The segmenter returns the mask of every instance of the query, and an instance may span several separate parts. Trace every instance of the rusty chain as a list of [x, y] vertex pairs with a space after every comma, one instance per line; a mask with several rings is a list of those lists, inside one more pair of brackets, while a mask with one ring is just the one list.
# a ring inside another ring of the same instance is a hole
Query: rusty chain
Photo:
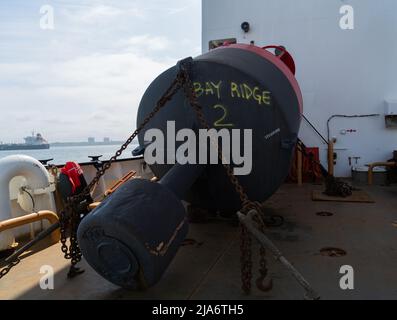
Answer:
[[[91, 191], [100, 179], [131, 143], [146, 126], [167, 103], [179, 91], [180, 87], [179, 82], [177, 77], [166, 91], [153, 110], [145, 119], [142, 123], [126, 141], [109, 161], [105, 163], [102, 169], [98, 171], [96, 175], [87, 187], [82, 192], [75, 196], [68, 198], [65, 206], [65, 210], [61, 212], [60, 218], [61, 244], [61, 250], [64, 254], [65, 259], [71, 260], [71, 266], [68, 275], [71, 278], [83, 272], [75, 266], [81, 261], [82, 256], [77, 239], [77, 230], [82, 217], [77, 212], [78, 207], [83, 200], [89, 195]], [[68, 248], [67, 241], [67, 230], [69, 226], [70, 232], [70, 243]]]
[[[61, 250], [64, 255], [64, 258], [71, 261], [70, 269], [67, 277], [72, 278], [83, 272], [83, 271], [75, 266], [81, 261], [82, 255], [77, 239], [77, 232], [79, 224], [82, 218], [78, 212], [78, 208], [90, 193], [100, 179], [112, 165], [127, 148], [143, 129], [179, 90], [180, 88], [179, 74], [177, 77], [159, 100], [156, 106], [150, 114], [145, 119], [142, 123], [125, 142], [110, 160], [106, 163], [89, 184], [85, 187], [83, 191], [76, 195], [68, 198], [65, 204], [65, 208], [60, 212], [59, 219]], [[0, 279], [9, 273], [12, 269], [22, 261], [17, 257], [7, 265], [7, 266], [0, 270]], [[67, 243], [68, 229], [69, 229], [70, 240], [69, 247]]]
[[[179, 65], [180, 69], [175, 79], [170, 86], [159, 100], [153, 110], [113, 156], [105, 164], [83, 191], [77, 195], [68, 198], [59, 218], [61, 238], [61, 250], [66, 260], [71, 260], [71, 265], [68, 275], [69, 279], [83, 272], [75, 266], [81, 261], [82, 255], [77, 239], [77, 230], [82, 217], [78, 212], [78, 208], [101, 178], [112, 165], [146, 126], [178, 91], [182, 88], [202, 127], [207, 130], [211, 129], [204, 115], [202, 106], [199, 103], [186, 65], [183, 60]], [[236, 192], [239, 196], [242, 204], [241, 212], [246, 214], [254, 208], [257, 213], [254, 219], [262, 233], [266, 226], [262, 216], [263, 209], [260, 203], [250, 201], [248, 196], [237, 178], [234, 174], [232, 167], [228, 164], [224, 163], [222, 151], [218, 147], [218, 156], [221, 161], [230, 180]], [[241, 272], [242, 288], [245, 293], [249, 294], [251, 290], [252, 274], [252, 240], [249, 231], [241, 224], [241, 240], [240, 244], [241, 256]], [[264, 286], [264, 281], [268, 274], [265, 247], [260, 247], [260, 267], [259, 271], [260, 275], [256, 282], [258, 288], [263, 291], [269, 291], [272, 287], [271, 282]], [[20, 259], [17, 258], [6, 267], [0, 271], [0, 279], [6, 275], [13, 267], [20, 263]], [[70, 237], [69, 246], [67, 244], [67, 234], [68, 228]]]
[[[236, 192], [239, 195], [242, 205], [241, 213], [247, 214], [250, 210], [254, 209], [257, 213], [254, 218], [261, 231], [263, 232], [266, 226], [262, 216], [263, 212], [263, 208], [259, 202], [251, 202], [247, 194], [237, 178], [234, 174], [232, 167], [228, 164], [224, 163], [222, 150], [218, 147], [218, 156]], [[251, 235], [244, 225], [240, 225], [241, 229], [240, 243], [241, 257], [241, 272], [242, 288], [245, 293], [249, 294], [251, 290], [252, 272], [252, 253], [251, 249], [252, 245]], [[188, 69], [183, 60], [180, 64], [180, 69], [182, 73], [182, 77], [180, 77], [181, 83], [180, 83], [191, 106], [193, 108], [200, 123], [203, 128], [209, 130], [211, 129], [204, 115], [203, 108], [199, 103], [194, 88], [194, 86], [190, 78]], [[268, 274], [265, 248], [262, 246], [260, 249], [260, 266], [259, 270], [260, 276], [256, 282], [258, 289], [266, 292], [272, 289], [272, 285], [271, 281], [266, 284], [264, 282]]]
[[16, 260], [10, 262], [7, 266], [2, 269], [1, 268], [0, 275], [0, 279], [1, 279], [10, 272], [12, 268], [13, 268], [21, 262], [22, 261], [18, 258], [14, 259]]

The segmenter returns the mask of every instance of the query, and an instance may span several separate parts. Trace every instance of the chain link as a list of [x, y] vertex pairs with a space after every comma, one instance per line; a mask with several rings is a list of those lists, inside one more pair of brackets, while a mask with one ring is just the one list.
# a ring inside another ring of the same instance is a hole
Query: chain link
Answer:
[[[122, 154], [139, 134], [147, 125], [167, 103], [179, 91], [180, 87], [179, 75], [162, 96], [153, 110], [120, 148], [109, 161], [105, 163], [101, 170], [98, 171], [96, 175], [87, 187], [79, 194], [67, 199], [65, 208], [60, 215], [61, 250], [63, 253], [65, 259], [71, 260], [71, 266], [67, 277], [73, 277], [81, 273], [82, 271], [75, 267], [81, 261], [82, 255], [77, 239], [77, 233], [78, 227], [82, 218], [78, 209], [82, 202], [89, 196], [91, 191], [101, 178], [112, 165]], [[68, 247], [67, 243], [67, 232], [68, 228], [70, 235], [70, 243]]]
[[10, 272], [12, 268], [13, 268], [21, 262], [22, 261], [18, 258], [16, 258], [16, 259], [10, 262], [7, 266], [2, 269], [1, 268], [0, 275], [0, 279], [1, 279]]
[[[186, 65], [182, 61], [177, 77], [159, 100], [156, 106], [153, 110], [113, 156], [99, 171], [87, 187], [80, 193], [67, 199], [64, 210], [60, 213], [60, 217], [61, 249], [65, 259], [71, 260], [71, 266], [67, 277], [74, 277], [82, 272], [75, 266], [81, 261], [82, 255], [77, 239], [77, 231], [82, 217], [79, 213], [78, 209], [82, 202], [89, 196], [91, 191], [111, 166], [118, 159], [131, 143], [164, 106], [169, 102], [178, 91], [182, 88], [202, 127], [207, 130], [211, 129], [204, 115], [202, 106], [199, 103]], [[224, 167], [229, 179], [240, 199], [242, 204], [242, 208], [241, 212], [246, 214], [254, 208], [257, 213], [254, 218], [260, 229], [263, 233], [265, 225], [262, 215], [264, 210], [259, 202], [251, 202], [247, 194], [235, 175], [231, 166], [223, 161], [224, 157], [219, 147], [218, 149], [218, 156]], [[242, 288], [245, 293], [249, 294], [251, 290], [252, 274], [252, 240], [249, 232], [245, 227], [241, 225], [241, 240], [240, 244], [241, 256], [241, 272]], [[263, 281], [268, 275], [265, 248], [261, 246], [260, 251], [260, 276], [257, 281], [257, 285], [259, 289], [266, 291], [270, 289], [272, 285], [263, 286]], [[6, 275], [13, 267], [20, 263], [20, 259], [18, 258], [0, 271], [0, 279]], [[67, 242], [68, 228], [70, 235], [70, 243], [68, 247]]]
[[[247, 214], [252, 208], [257, 213], [254, 218], [261, 231], [264, 232], [266, 226], [262, 216], [263, 212], [263, 209], [260, 203], [250, 201], [247, 194], [235, 175], [231, 166], [223, 161], [224, 157], [221, 149], [218, 147], [218, 156], [224, 167], [231, 183], [239, 196], [242, 204], [242, 213]], [[242, 288], [245, 293], [249, 294], [251, 290], [252, 272], [252, 242], [250, 234], [246, 227], [241, 224], [241, 240], [240, 244], [241, 256], [241, 272]], [[196, 114], [201, 126], [205, 129], [209, 130], [211, 129], [204, 115], [203, 108], [199, 103], [186, 64], [181, 64], [180, 68], [182, 72], [182, 77], [180, 77], [181, 85], [190, 104]], [[263, 283], [268, 274], [266, 258], [266, 251], [263, 245], [260, 249], [260, 268], [259, 270], [260, 276], [257, 281], [257, 287], [263, 291], [269, 291], [271, 288], [271, 282], [265, 286]]]

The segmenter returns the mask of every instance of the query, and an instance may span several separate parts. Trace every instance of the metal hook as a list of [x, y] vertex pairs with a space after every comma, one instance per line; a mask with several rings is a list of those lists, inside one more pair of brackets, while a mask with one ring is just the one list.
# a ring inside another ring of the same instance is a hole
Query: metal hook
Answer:
[[267, 270], [264, 274], [262, 271], [260, 271], [261, 275], [256, 281], [256, 285], [259, 290], [263, 292], [270, 292], [273, 288], [273, 279], [267, 277]]

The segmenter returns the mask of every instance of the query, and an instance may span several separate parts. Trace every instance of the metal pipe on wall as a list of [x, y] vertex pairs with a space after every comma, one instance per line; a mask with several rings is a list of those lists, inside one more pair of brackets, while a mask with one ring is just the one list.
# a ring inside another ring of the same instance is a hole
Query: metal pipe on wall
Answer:
[[335, 118], [361, 118], [376, 117], [380, 116], [380, 114], [376, 114], [360, 115], [340, 115], [336, 114], [338, 115], [332, 115], [327, 121], [327, 140], [330, 141], [330, 122]]

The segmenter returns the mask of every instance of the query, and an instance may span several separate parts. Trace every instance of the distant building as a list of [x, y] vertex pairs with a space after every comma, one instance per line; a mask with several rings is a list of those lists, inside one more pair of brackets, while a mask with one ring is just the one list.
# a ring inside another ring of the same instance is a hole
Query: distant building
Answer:
[[105, 137], [103, 140], [104, 143], [110, 143], [111, 142], [109, 137]]
[[95, 138], [93, 137], [89, 137], [88, 139], [88, 143], [91, 144], [95, 144]]

